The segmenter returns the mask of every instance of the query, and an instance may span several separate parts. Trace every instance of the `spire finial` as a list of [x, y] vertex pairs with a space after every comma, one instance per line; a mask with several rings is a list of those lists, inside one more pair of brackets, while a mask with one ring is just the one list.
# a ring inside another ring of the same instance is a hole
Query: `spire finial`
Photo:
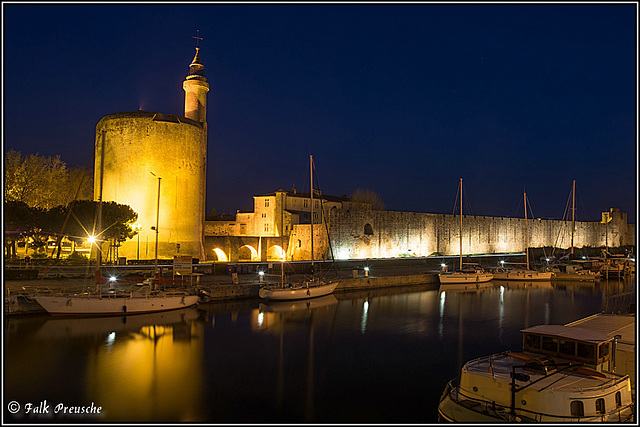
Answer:
[[203, 76], [204, 66], [201, 61], [199, 54], [199, 41], [204, 39], [200, 35], [197, 29], [197, 35], [191, 37], [196, 40], [196, 46], [195, 48], [196, 52], [191, 64], [190, 65], [190, 70], [189, 75], [198, 75]]
[[199, 34], [199, 29], [197, 29], [197, 34], [196, 36], [192, 36], [192, 38], [196, 39], [196, 49], [199, 50], [199, 41], [204, 39]]

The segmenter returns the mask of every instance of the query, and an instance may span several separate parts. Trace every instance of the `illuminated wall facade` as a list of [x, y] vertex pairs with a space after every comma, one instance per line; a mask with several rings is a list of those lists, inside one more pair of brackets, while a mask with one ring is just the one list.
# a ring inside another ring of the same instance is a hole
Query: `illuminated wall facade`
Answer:
[[[422, 257], [436, 254], [447, 255], [458, 255], [460, 251], [460, 216], [450, 215], [372, 210], [368, 204], [343, 202], [334, 204], [326, 203], [325, 207], [332, 248], [329, 247], [325, 225], [319, 218], [314, 223], [314, 260], [331, 259], [330, 248], [335, 259], [393, 258], [417, 256]], [[271, 230], [278, 229], [278, 197], [266, 203], [269, 196], [255, 196], [255, 213], [238, 213], [235, 221], [208, 221], [205, 233], [207, 237], [206, 251], [210, 257], [217, 251], [231, 261], [269, 261], [278, 259], [268, 254], [284, 253], [287, 260], [311, 260], [309, 219], [304, 223], [293, 223], [290, 229], [285, 221], [286, 235], [282, 238]], [[464, 215], [463, 219], [462, 254], [478, 254], [519, 252], [525, 250], [525, 220], [520, 218], [477, 216]], [[627, 214], [612, 208], [609, 213], [612, 219], [607, 225], [599, 222], [575, 222], [574, 247], [580, 248], [584, 246], [599, 247], [607, 245], [613, 247], [635, 244], [635, 226], [627, 223]], [[532, 219], [527, 221], [529, 247], [549, 246], [566, 249], [571, 247], [571, 221]], [[250, 225], [256, 217], [262, 222], [257, 226]], [[253, 235], [244, 234], [239, 230], [253, 230]], [[274, 207], [271, 213], [264, 212], [270, 206]], [[274, 224], [271, 228], [263, 227], [265, 223]], [[300, 198], [301, 207], [305, 208], [304, 199]], [[246, 223], [242, 229], [238, 228], [241, 221]]]
[[[205, 204], [206, 156], [206, 136], [201, 123], [173, 115], [141, 111], [126, 113], [119, 113], [106, 116], [96, 126], [96, 157], [95, 198], [99, 195], [102, 148], [104, 139], [104, 178], [102, 188], [103, 201], [113, 201], [130, 206], [138, 214], [140, 259], [153, 259], [155, 255], [155, 230], [158, 202], [158, 184], [160, 180], [160, 191], [158, 223], [158, 256], [162, 258], [173, 257], [178, 251], [177, 243], [181, 245], [178, 253], [204, 259], [203, 232]], [[119, 256], [135, 260], [138, 255], [138, 235], [132, 239], [123, 243], [119, 250]]]
[[[331, 239], [336, 259], [383, 258], [409, 256], [428, 256], [437, 253], [444, 255], [458, 255], [460, 250], [460, 216], [407, 212], [394, 212], [365, 209], [358, 211], [333, 211], [329, 218]], [[525, 251], [525, 220], [517, 218], [474, 216], [464, 215], [463, 220], [462, 243], [462, 254], [478, 254]], [[575, 222], [574, 247], [589, 246], [593, 247], [606, 246], [614, 247], [635, 244], [635, 226], [627, 223], [627, 214], [611, 208], [612, 221], [608, 225], [598, 222]], [[571, 247], [571, 221], [533, 219], [527, 222], [530, 247], [552, 246], [565, 249]]]

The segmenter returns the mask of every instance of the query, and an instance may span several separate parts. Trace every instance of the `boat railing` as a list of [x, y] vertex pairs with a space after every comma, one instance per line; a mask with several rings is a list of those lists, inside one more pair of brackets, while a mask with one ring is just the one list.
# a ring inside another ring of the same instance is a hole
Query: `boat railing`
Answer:
[[581, 416], [548, 414], [519, 407], [515, 408], [517, 412], [515, 415], [510, 413], [511, 409], [510, 407], [480, 398], [467, 395], [461, 392], [459, 387], [460, 377], [458, 376], [449, 382], [446, 386], [440, 401], [449, 396], [452, 401], [469, 409], [479, 412], [491, 413], [508, 421], [528, 421], [541, 422], [562, 421], [593, 422], [593, 421], [622, 422], [629, 420], [633, 413], [635, 406], [633, 402], [623, 406], [618, 407], [603, 414]]

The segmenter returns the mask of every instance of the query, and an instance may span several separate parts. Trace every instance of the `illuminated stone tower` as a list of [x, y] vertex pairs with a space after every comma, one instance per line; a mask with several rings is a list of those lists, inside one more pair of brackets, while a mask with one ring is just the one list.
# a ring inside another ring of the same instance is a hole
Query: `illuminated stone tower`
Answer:
[[196, 47], [196, 53], [190, 65], [190, 69], [189, 74], [183, 84], [183, 88], [185, 92], [185, 97], [184, 116], [195, 121], [206, 123], [206, 108], [207, 94], [209, 90], [209, 85], [203, 75], [204, 67], [200, 59], [199, 52], [199, 47]]
[[[103, 201], [113, 201], [131, 206], [138, 215], [139, 235], [121, 245], [118, 251], [118, 256], [133, 259], [153, 260], [155, 256], [156, 220], [158, 224], [158, 257], [167, 259], [175, 255], [190, 255], [205, 261], [204, 233], [207, 139], [206, 112], [206, 99], [209, 86], [203, 74], [204, 68], [196, 46], [196, 53], [183, 86], [185, 91], [185, 117], [157, 112], [139, 111], [110, 114], [102, 118], [96, 126], [94, 199], [98, 200], [101, 193]], [[103, 220], [103, 227], [110, 226]]]

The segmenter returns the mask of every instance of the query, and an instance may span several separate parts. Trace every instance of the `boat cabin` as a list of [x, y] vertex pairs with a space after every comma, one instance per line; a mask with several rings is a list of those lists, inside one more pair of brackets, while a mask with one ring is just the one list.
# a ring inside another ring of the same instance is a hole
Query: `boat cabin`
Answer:
[[599, 371], [603, 370], [606, 363], [606, 370], [611, 370], [613, 366], [612, 355], [613, 338], [602, 332], [582, 328], [557, 325], [540, 325], [521, 330], [523, 334], [523, 352], [550, 357], [556, 357], [571, 361], [580, 362]]

